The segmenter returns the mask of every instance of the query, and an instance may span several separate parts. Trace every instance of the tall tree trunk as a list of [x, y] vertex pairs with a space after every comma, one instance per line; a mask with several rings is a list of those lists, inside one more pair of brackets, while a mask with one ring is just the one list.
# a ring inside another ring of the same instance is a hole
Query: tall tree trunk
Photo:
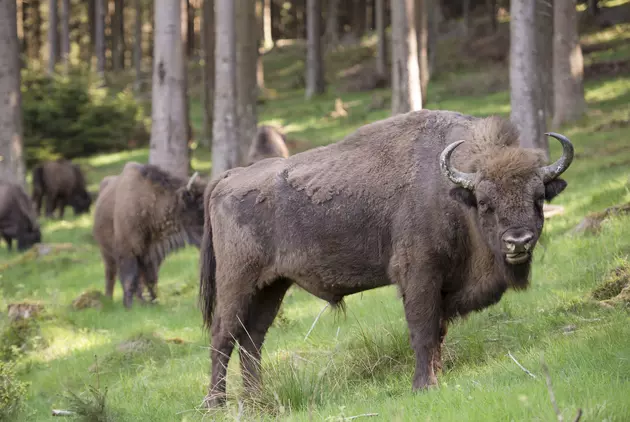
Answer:
[[498, 24], [497, 16], [497, 12], [496, 8], [497, 4], [497, 0], [486, 0], [486, 5], [487, 9], [490, 19], [491, 25], [491, 29], [493, 34], [496, 33]]
[[392, 115], [422, 109], [422, 100], [418, 62], [417, 41], [415, 22], [414, 0], [392, 0]]
[[96, 13], [96, 3], [95, 5], [96, 0], [88, 0], [88, 20], [89, 42], [89, 56], [90, 58], [94, 55], [94, 51], [96, 42], [96, 23], [95, 19]]
[[595, 16], [599, 13], [598, 0], [588, 0], [588, 11], [591, 16]]
[[30, 4], [28, 1], [20, 0], [16, 0], [17, 14], [17, 29], [18, 39], [20, 46], [20, 52], [28, 59], [28, 37], [26, 33], [27, 23], [29, 12]]
[[142, 65], [141, 67], [142, 52], [142, 0], [134, 0], [135, 10], [135, 25], [134, 48], [133, 60], [134, 62], [135, 76], [134, 91], [139, 92], [142, 85]]
[[[470, 36], [471, 26], [470, 2], [470, 1], [471, 0], [463, 0], [462, 12], [463, 20], [464, 37], [466, 37]], [[468, 41], [467, 38], [466, 41]]]
[[69, 69], [70, 40], [70, 0], [62, 0], [61, 15], [61, 57], [64, 68], [64, 72], [67, 73]]
[[105, 49], [106, 51], [105, 32], [106, 0], [95, 0], [95, 48], [97, 65], [96, 66], [97, 72], [101, 78], [104, 78], [105, 73], [106, 59]]
[[32, 0], [32, 5], [31, 10], [33, 13], [32, 22], [32, 26], [31, 30], [33, 33], [33, 48], [35, 57], [38, 61], [41, 59], [42, 39], [41, 28], [42, 24], [41, 11], [40, 9], [41, 5], [40, 0]]
[[441, 20], [440, 0], [426, 0], [427, 4], [428, 28], [427, 43], [428, 65], [429, 75], [434, 76], [436, 57], [437, 43], [439, 35], [439, 23]]
[[188, 151], [186, 119], [185, 111], [187, 99], [185, 95], [184, 56], [181, 23], [181, 5], [180, 0], [155, 0], [155, 42], [152, 96], [152, 123], [149, 162], [158, 166], [171, 173], [183, 178], [188, 176], [189, 156]]
[[554, 6], [554, 32], [553, 55], [554, 101], [554, 113], [552, 127], [557, 128], [563, 124], [577, 119], [584, 114], [586, 106], [584, 97], [583, 76], [583, 60], [578, 31], [578, 18], [575, 0], [559, 0]]
[[189, 10], [187, 7], [188, 0], [180, 0], [180, 23], [182, 48], [183, 58], [182, 63], [183, 67], [182, 72], [183, 77], [184, 97], [185, 98], [184, 107], [186, 133], [187, 147], [192, 139], [192, 126], [190, 122], [190, 109], [188, 89], [188, 43], [189, 39], [188, 32], [189, 27], [188, 23], [189, 19]]
[[328, 45], [333, 47], [339, 44], [339, 0], [329, 0], [328, 2], [326, 22], [326, 37]]
[[187, 57], [192, 58], [195, 48], [195, 28], [194, 24], [195, 16], [195, 7], [191, 4], [190, 0], [186, 0], [187, 22], [187, 30], [186, 32], [187, 36], [186, 40], [187, 48]]
[[306, 85], [306, 98], [309, 99], [316, 95], [323, 94], [325, 90], [324, 68], [320, 29], [321, 23], [321, 0], [307, 0], [307, 42]]
[[202, 48], [204, 61], [203, 74], [203, 81], [204, 87], [202, 91], [204, 106], [203, 120], [204, 128], [204, 133], [203, 135], [204, 143], [208, 148], [212, 148], [213, 126], [213, 112], [215, 92], [214, 86], [215, 80], [215, 62], [214, 51], [215, 47], [214, 0], [204, 0], [203, 5], [202, 36]]
[[23, 153], [23, 134], [20, 77], [19, 42], [17, 32], [17, 13], [15, 1], [1, 1], [0, 6], [0, 51], [0, 105], [0, 180], [13, 182], [25, 187], [25, 169]]
[[358, 41], [364, 35], [365, 31], [365, 0], [353, 0], [352, 7], [352, 29]]
[[418, 56], [422, 101], [424, 103], [426, 102], [427, 94], [427, 89], [430, 78], [430, 73], [428, 59], [428, 2], [431, 0], [416, 0], [416, 18], [417, 34]]
[[272, 32], [272, 21], [271, 4], [271, 0], [262, 0], [263, 4], [262, 16], [263, 24], [263, 34], [264, 46], [265, 50], [271, 49], [274, 45], [274, 42]]
[[[256, 103], [258, 90], [256, 77], [258, 53], [258, 28], [255, 11], [255, 0], [237, 0], [237, 71], [237, 104], [239, 143], [241, 150], [241, 157], [247, 157], [249, 146], [256, 132], [257, 126], [257, 114]], [[247, 164], [242, 160], [241, 165]]]
[[112, 29], [113, 51], [112, 50], [113, 68], [114, 71], [120, 71], [124, 69], [124, 54], [125, 50], [124, 43], [124, 5], [123, 0], [114, 0], [114, 15], [112, 23]]
[[59, 40], [58, 25], [57, 0], [49, 0], [48, 3], [49, 24], [48, 31], [49, 54], [48, 67], [49, 76], [53, 74], [58, 60]]
[[[553, 14], [554, 2], [545, 0], [537, 0], [536, 4], [536, 18], [537, 51], [540, 56], [538, 68], [544, 104], [545, 122], [549, 117], [553, 115], [554, 95], [553, 82], [553, 44], [554, 22]], [[567, 0], [558, 0], [561, 2]]]
[[215, 0], [215, 26], [216, 30], [215, 53], [215, 94], [212, 149], [212, 178], [229, 169], [240, 165], [245, 157], [241, 155], [242, 149], [239, 145], [237, 130], [238, 124], [236, 92], [237, 74], [236, 49], [236, 14], [234, 0]]
[[377, 49], [376, 66], [379, 77], [385, 79], [388, 71], [387, 61], [386, 34], [385, 30], [386, 26], [385, 19], [385, 11], [384, 0], [375, 0], [376, 16], [376, 26], [378, 42]]
[[512, 0], [510, 8], [510, 78], [511, 100], [511, 120], [519, 129], [521, 146], [531, 148], [542, 148], [548, 155], [548, 142], [544, 134], [546, 125], [544, 97], [541, 88], [540, 73], [544, 71], [540, 66], [536, 30], [537, 0]]
[[373, 6], [373, 0], [365, 0], [365, 30], [368, 31], [372, 30], [374, 28], [373, 13], [374, 15]]

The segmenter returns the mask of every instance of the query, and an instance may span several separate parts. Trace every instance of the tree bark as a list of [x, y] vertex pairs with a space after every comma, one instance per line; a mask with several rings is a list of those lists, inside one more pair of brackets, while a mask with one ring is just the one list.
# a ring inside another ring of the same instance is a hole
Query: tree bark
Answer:
[[374, 14], [373, 9], [373, 0], [365, 0], [365, 6], [364, 10], [365, 14], [365, 30], [368, 31], [372, 30], [374, 26], [373, 15]]
[[339, 44], [339, 0], [329, 0], [327, 8], [326, 25], [326, 35], [327, 43], [331, 48]]
[[96, 11], [96, 0], [88, 0], [87, 6], [88, 10], [88, 20], [89, 42], [89, 58], [93, 57], [96, 41], [96, 25], [95, 21]]
[[106, 47], [105, 40], [105, 32], [106, 0], [95, 0], [95, 48], [97, 65], [96, 66], [97, 72], [101, 78], [104, 78], [105, 72], [106, 58], [105, 51]]
[[142, 52], [142, 0], [134, 0], [135, 10], [135, 26], [134, 47], [133, 58], [135, 73], [135, 78], [134, 89], [137, 94], [140, 90], [142, 85], [142, 70], [141, 66]]
[[32, 26], [31, 31], [33, 31], [33, 46], [34, 54], [35, 59], [40, 60], [41, 56], [42, 42], [42, 36], [41, 31], [42, 21], [40, 7], [40, 0], [32, 0], [32, 4], [31, 9], [33, 14], [32, 21]]
[[[547, 121], [549, 117], [553, 115], [554, 98], [553, 77], [553, 45], [554, 23], [553, 11], [555, 2], [546, 0], [536, 0], [536, 24], [537, 28], [536, 32], [538, 45], [537, 50], [540, 56], [539, 66], [538, 70], [540, 79], [542, 93], [544, 101], [545, 121]], [[558, 0], [561, 2], [567, 0]]]
[[309, 99], [316, 95], [323, 94], [325, 90], [324, 68], [320, 29], [321, 21], [321, 0], [308, 0], [307, 7], [307, 52], [306, 75], [306, 98]]
[[124, 53], [125, 49], [124, 42], [124, 5], [123, 0], [114, 0], [114, 16], [112, 26], [113, 52], [112, 50], [113, 68], [114, 71], [120, 71], [124, 69]]
[[216, 0], [215, 5], [215, 25], [216, 29], [215, 52], [215, 93], [212, 150], [212, 179], [224, 171], [239, 165], [245, 158], [241, 153], [237, 131], [237, 111], [236, 88], [237, 79], [236, 46], [236, 15], [234, 0]]
[[575, 0], [558, 0], [554, 6], [554, 29], [553, 60], [554, 96], [554, 112], [552, 127], [557, 128], [563, 124], [577, 119], [584, 114], [586, 106], [584, 97], [583, 76], [583, 60], [578, 31], [578, 18]]
[[352, 29], [358, 41], [360, 41], [360, 38], [364, 35], [365, 31], [365, 0], [353, 0], [352, 7]]
[[263, 0], [263, 9], [262, 13], [263, 21], [263, 33], [264, 47], [266, 50], [270, 49], [274, 46], [274, 42], [272, 32], [272, 23], [271, 4], [271, 0]]
[[49, 52], [48, 69], [49, 76], [55, 72], [55, 67], [58, 61], [59, 42], [58, 23], [58, 17], [57, 0], [49, 0], [48, 4], [49, 23], [48, 32]]
[[422, 99], [425, 104], [427, 96], [427, 89], [430, 78], [430, 73], [428, 59], [428, 2], [431, 0], [416, 0], [416, 19], [417, 31], [418, 59]]
[[437, 43], [439, 36], [439, 23], [441, 20], [441, 12], [439, 0], [426, 0], [428, 9], [427, 13], [428, 17], [428, 39], [427, 43], [428, 65], [429, 75], [433, 77], [435, 70]]
[[214, 53], [215, 47], [214, 0], [204, 0], [203, 7], [202, 34], [202, 48], [204, 61], [203, 74], [203, 82], [204, 86], [203, 93], [204, 110], [203, 117], [204, 133], [203, 135], [204, 143], [210, 150], [212, 146], [213, 122], [213, 112], [215, 91], [214, 87], [215, 79], [215, 60]]
[[422, 100], [418, 62], [417, 41], [415, 22], [414, 0], [392, 0], [392, 115], [422, 109]]
[[187, 36], [186, 40], [187, 48], [187, 57], [191, 58], [194, 54], [195, 46], [195, 28], [194, 24], [195, 14], [195, 7], [191, 4], [190, 0], [186, 0], [187, 24]]
[[70, 16], [70, 0], [62, 0], [61, 15], [61, 57], [64, 68], [64, 72], [67, 74], [69, 70], [70, 39], [70, 28], [69, 24]]
[[598, 0], [588, 0], [588, 11], [591, 16], [595, 16], [599, 13]]
[[497, 0], [486, 0], [486, 4], [488, 13], [490, 18], [491, 25], [491, 29], [493, 34], [496, 33], [498, 24], [497, 17], [497, 12], [496, 8], [497, 4]]
[[467, 37], [466, 38], [470, 35], [471, 25], [470, 4], [470, 0], [463, 0], [463, 4], [462, 9], [463, 19], [464, 37]]
[[189, 18], [190, 18], [188, 6], [188, 0], [180, 0], [180, 22], [182, 49], [183, 58], [182, 63], [183, 68], [182, 68], [184, 95], [185, 100], [184, 105], [185, 122], [187, 147], [192, 138], [192, 126], [190, 122], [190, 109], [188, 89], [188, 69], [189, 51], [188, 47], [189, 35]]
[[155, 32], [152, 98], [152, 123], [149, 162], [162, 168], [177, 176], [184, 178], [188, 176], [189, 159], [187, 138], [185, 82], [184, 74], [184, 57], [181, 22], [181, 5], [180, 0], [155, 0]]
[[377, 47], [377, 53], [376, 62], [377, 72], [380, 78], [386, 78], [387, 72], [388, 72], [387, 59], [386, 35], [385, 28], [386, 28], [384, 0], [375, 0], [376, 16], [376, 26], [378, 42]]
[[520, 135], [520, 142], [523, 147], [534, 148], [542, 148], [548, 156], [548, 142], [544, 134], [546, 125], [545, 118], [545, 107], [544, 98], [541, 87], [540, 75], [543, 71], [540, 66], [540, 57], [536, 33], [537, 0], [512, 0], [510, 8], [510, 78], [511, 100], [511, 120], [518, 128]]
[[17, 30], [17, 13], [15, 1], [1, 1], [0, 6], [0, 32], [0, 86], [0, 180], [16, 183], [25, 188], [25, 169], [23, 153], [23, 133], [21, 99], [19, 45]]
[[236, 0], [237, 8], [237, 19], [236, 23], [237, 33], [237, 103], [239, 147], [241, 148], [240, 155], [243, 159], [240, 165], [246, 165], [244, 160], [248, 153], [249, 147], [257, 129], [257, 114], [256, 103], [258, 91], [257, 82], [258, 36], [258, 28], [255, 10], [255, 0]]

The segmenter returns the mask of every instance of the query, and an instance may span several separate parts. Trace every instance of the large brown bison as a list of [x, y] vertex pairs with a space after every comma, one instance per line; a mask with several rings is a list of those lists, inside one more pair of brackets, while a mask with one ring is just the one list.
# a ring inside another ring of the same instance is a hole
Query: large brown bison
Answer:
[[87, 190], [84, 176], [79, 166], [66, 159], [60, 159], [53, 161], [47, 161], [35, 167], [32, 173], [33, 188], [32, 197], [38, 216], [42, 205], [42, 199], [46, 198], [46, 216], [51, 217], [55, 209], [59, 209], [59, 218], [63, 218], [65, 208], [67, 204], [73, 208], [75, 215], [77, 215], [88, 212], [93, 201], [91, 196]]
[[105, 293], [112, 298], [117, 271], [123, 287], [125, 307], [131, 308], [134, 293], [141, 300], [143, 284], [148, 289], [153, 301], [157, 296], [156, 289], [159, 266], [168, 253], [188, 243], [199, 247], [203, 228], [203, 195], [206, 183], [196, 179], [196, 174], [188, 181], [176, 177], [154, 165], [128, 162], [118, 176], [109, 178], [105, 183], [101, 182], [101, 191], [95, 205], [93, 236], [99, 245], [105, 268]]
[[272, 126], [266, 125], [262, 125], [258, 127], [256, 134], [252, 140], [248, 154], [247, 163], [249, 165], [267, 158], [278, 157], [286, 158], [290, 155], [286, 143], [286, 138], [279, 130]]
[[41, 232], [30, 199], [25, 191], [19, 185], [7, 182], [0, 182], [0, 235], [6, 242], [11, 251], [13, 239], [17, 239], [17, 247], [20, 252], [41, 241]]
[[201, 248], [200, 301], [204, 322], [212, 334], [212, 372], [206, 406], [215, 406], [224, 403], [226, 369], [236, 339], [239, 343], [245, 388], [258, 388], [260, 355], [265, 334], [274, 319], [287, 289], [294, 283], [334, 306], [342, 304], [344, 296], [390, 284], [399, 286], [416, 361], [413, 390], [437, 384], [436, 374], [441, 366], [440, 348], [450, 320], [495, 304], [508, 288], [525, 289], [528, 285], [532, 254], [543, 227], [543, 205], [564, 190], [568, 183], [557, 177], [567, 169], [573, 159], [573, 147], [566, 137], [551, 133], [563, 146], [563, 156], [551, 165], [546, 165], [543, 151], [519, 147], [519, 134], [511, 122], [495, 116], [483, 119], [452, 112], [425, 110], [399, 115], [364, 126], [338, 143], [297, 154], [285, 159], [273, 159], [221, 173], [206, 189], [204, 235]]

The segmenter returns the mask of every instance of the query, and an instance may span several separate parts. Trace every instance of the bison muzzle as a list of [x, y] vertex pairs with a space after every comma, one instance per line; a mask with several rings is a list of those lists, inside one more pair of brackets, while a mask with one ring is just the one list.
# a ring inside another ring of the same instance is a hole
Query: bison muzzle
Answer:
[[272, 323], [287, 289], [294, 283], [315, 296], [338, 306], [345, 296], [394, 283], [400, 291], [416, 361], [412, 389], [419, 390], [436, 384], [441, 365], [441, 349], [449, 321], [497, 303], [508, 288], [525, 289], [528, 285], [533, 252], [544, 225], [543, 202], [551, 200], [568, 186], [559, 176], [570, 166], [574, 150], [569, 140], [560, 134], [549, 134], [561, 142], [564, 154], [556, 163], [546, 165], [543, 151], [519, 147], [519, 135], [513, 123], [495, 116], [482, 119], [453, 112], [421, 110], [388, 118], [362, 127], [339, 142], [281, 159], [267, 159], [263, 164], [227, 170], [207, 186], [204, 196], [205, 221], [201, 252], [200, 301], [204, 322], [212, 333], [212, 370], [206, 406], [222, 405], [226, 395], [225, 373], [234, 344], [238, 341], [246, 392], [260, 387], [260, 356], [265, 334]]

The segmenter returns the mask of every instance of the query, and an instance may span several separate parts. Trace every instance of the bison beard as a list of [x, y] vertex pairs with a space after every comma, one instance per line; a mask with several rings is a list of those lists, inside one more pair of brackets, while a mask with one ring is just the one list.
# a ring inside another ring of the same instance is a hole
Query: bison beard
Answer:
[[496, 117], [481, 119], [453, 112], [424, 110], [395, 116], [362, 127], [338, 143], [297, 154], [286, 159], [272, 158], [253, 166], [228, 170], [207, 186], [204, 196], [205, 219], [202, 243], [199, 299], [204, 323], [212, 335], [212, 371], [208, 394], [203, 402], [210, 407], [225, 402], [227, 365], [236, 340], [240, 345], [243, 380], [247, 391], [254, 392], [260, 385], [260, 354], [266, 332], [274, 319], [287, 289], [294, 283], [314, 295], [334, 305], [341, 304], [344, 296], [395, 283], [401, 294], [416, 361], [413, 390], [435, 386], [441, 365], [441, 346], [451, 320], [497, 303], [508, 288], [525, 289], [528, 285], [532, 254], [544, 224], [542, 205], [564, 190], [567, 182], [557, 177], [570, 166], [574, 153], [570, 141], [561, 135], [549, 134], [563, 143], [563, 156], [553, 164], [545, 167], [543, 151], [519, 148], [519, 133], [509, 121]]

